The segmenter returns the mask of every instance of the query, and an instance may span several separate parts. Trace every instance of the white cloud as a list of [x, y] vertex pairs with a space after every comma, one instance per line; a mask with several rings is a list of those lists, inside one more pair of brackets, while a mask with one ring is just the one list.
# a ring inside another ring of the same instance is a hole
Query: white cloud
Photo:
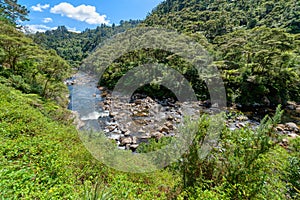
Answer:
[[[23, 28], [23, 32], [28, 33], [45, 32], [48, 30], [55, 30], [58, 28], [56, 27], [50, 27], [45, 25], [39, 24], [35, 24], [37, 25], [25, 25]], [[79, 31], [74, 27], [75, 28], [66, 27], [68, 31], [78, 33], [82, 32], [80, 31]]]
[[53, 22], [52, 18], [44, 18], [43, 21], [44, 23], [48, 23]]
[[95, 6], [85, 5], [83, 4], [76, 7], [68, 3], [64, 2], [61, 3], [51, 8], [50, 12], [55, 14], [59, 14], [62, 16], [66, 16], [73, 19], [80, 21], [83, 21], [89, 24], [108, 24], [109, 22], [110, 21], [106, 19], [106, 15], [100, 15], [100, 14], [96, 12], [96, 8]]
[[52, 28], [54, 27], [49, 27], [45, 25], [26, 25], [24, 28], [26, 32], [33, 33], [40, 32], [44, 32], [48, 30], [52, 30], [57, 28], [56, 27]]
[[75, 27], [73, 28], [67, 27], [68, 31], [71, 32], [77, 33], [81, 33], [81, 31], [78, 31]]
[[30, 8], [34, 11], [43, 12], [43, 10], [48, 8], [51, 6], [48, 4], [41, 5], [40, 3], [35, 6], [33, 6]]

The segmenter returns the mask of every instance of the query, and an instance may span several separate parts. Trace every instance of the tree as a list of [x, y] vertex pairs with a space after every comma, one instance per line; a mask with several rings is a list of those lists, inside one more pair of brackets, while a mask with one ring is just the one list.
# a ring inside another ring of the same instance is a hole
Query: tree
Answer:
[[19, 4], [18, 4], [17, 0], [1, 0], [0, 5], [0, 16], [10, 21], [11, 23], [16, 24], [17, 24], [18, 20], [24, 21], [28, 21], [29, 20], [27, 17], [29, 13], [29, 11], [26, 7]]
[[44, 78], [44, 84], [42, 94], [43, 97], [49, 98], [53, 96], [51, 95], [53, 92], [48, 92], [46, 91], [49, 89], [49, 85], [51, 82], [54, 87], [55, 83], [61, 83], [65, 77], [66, 78], [69, 74], [70, 70], [70, 67], [67, 62], [57, 55], [55, 51], [53, 50], [49, 50], [45, 56], [39, 58], [43, 60], [41, 61], [38, 67], [39, 71], [43, 76]]
[[[221, 37], [217, 37], [214, 42], [218, 44], [216, 48], [221, 52], [220, 59], [224, 60], [223, 72], [229, 76], [224, 76], [226, 86], [238, 91], [235, 93], [239, 102], [245, 105], [250, 105], [256, 103], [268, 105], [284, 104], [290, 99], [297, 101], [300, 94], [296, 91], [299, 87], [299, 61], [297, 61], [297, 41], [295, 37], [282, 29], [261, 27], [248, 30], [239, 30]], [[229, 73], [236, 70], [237, 73]]]
[[3, 54], [0, 59], [2, 65], [7, 67], [14, 71], [16, 71], [17, 61], [18, 63], [19, 59], [23, 57], [27, 50], [31, 41], [29, 38], [23, 37], [22, 38], [22, 33], [18, 31], [12, 26], [4, 22], [0, 21], [0, 44], [3, 50]]

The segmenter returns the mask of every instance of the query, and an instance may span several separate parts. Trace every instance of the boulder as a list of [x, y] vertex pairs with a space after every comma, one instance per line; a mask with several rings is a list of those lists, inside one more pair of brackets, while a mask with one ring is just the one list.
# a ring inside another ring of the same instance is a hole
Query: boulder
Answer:
[[101, 86], [98, 86], [99, 91], [100, 90], [104, 90], [105, 88]]
[[246, 125], [243, 123], [237, 123], [236, 126], [238, 128], [244, 128]]
[[282, 124], [278, 124], [276, 128], [277, 131], [282, 132], [284, 131], [285, 126]]
[[133, 102], [137, 105], [138, 105], [142, 104], [142, 100], [141, 99], [137, 99]]
[[179, 118], [177, 118], [175, 119], [176, 123], [180, 123], [181, 121], [181, 119]]
[[128, 136], [132, 133], [128, 130], [125, 132], [124, 133], [125, 136]]
[[116, 125], [113, 125], [105, 127], [111, 132], [115, 130], [117, 127]]
[[288, 100], [286, 108], [290, 110], [295, 110], [297, 105], [295, 102], [289, 101]]
[[295, 139], [299, 137], [300, 137], [300, 136], [295, 133], [289, 133], [288, 135], [291, 139]]
[[298, 132], [299, 130], [298, 126], [294, 123], [293, 122], [290, 122], [285, 124], [286, 125], [286, 129], [291, 131], [295, 131]]
[[169, 132], [169, 128], [167, 126], [163, 126], [159, 128], [160, 133], [161, 132], [165, 132], [168, 133]]
[[133, 143], [132, 142], [132, 138], [130, 137], [123, 137], [125, 138], [120, 138], [120, 142], [121, 146], [125, 146], [125, 145]]
[[135, 115], [135, 116], [140, 117], [147, 117], [149, 115], [145, 112], [137, 112]]
[[118, 115], [120, 113], [116, 112], [112, 112], [108, 115], [111, 117], [114, 117]]
[[248, 117], [243, 115], [240, 116], [239, 117], [238, 115], [237, 120], [242, 121], [247, 121], [248, 119]]
[[120, 126], [119, 128], [122, 132], [123, 133], [127, 132], [129, 130], [124, 126]]
[[132, 142], [133, 144], [137, 144], [137, 137], [133, 136], [132, 138]]
[[282, 142], [283, 145], [286, 146], [287, 146], [289, 141], [287, 140], [289, 139], [283, 139]]
[[110, 106], [108, 105], [106, 105], [102, 108], [105, 110], [110, 110]]
[[164, 134], [160, 132], [153, 132], [155, 133], [151, 133], [151, 137], [154, 138], [156, 138], [158, 140], [162, 138], [163, 136], [164, 138]]
[[290, 110], [295, 110], [297, 108], [293, 105], [287, 105], [286, 108]]
[[174, 128], [173, 124], [172, 123], [168, 121], [168, 122], [165, 123], [165, 126], [169, 128], [169, 130], [173, 130]]
[[167, 118], [167, 120], [172, 121], [174, 120], [174, 117], [171, 115], [170, 114]]
[[300, 106], [297, 106], [296, 109], [296, 113], [300, 114]]
[[132, 144], [131, 146], [130, 144], [130, 149], [133, 150], [133, 151], [137, 149], [139, 145], [137, 144]]
[[105, 97], [109, 94], [108, 93], [107, 91], [103, 91], [101, 94], [102, 97]]

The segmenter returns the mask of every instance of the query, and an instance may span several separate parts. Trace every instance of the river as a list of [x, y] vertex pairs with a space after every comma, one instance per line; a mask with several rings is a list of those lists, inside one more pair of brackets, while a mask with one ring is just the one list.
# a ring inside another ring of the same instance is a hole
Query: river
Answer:
[[[140, 141], [147, 141], [147, 138], [160, 138], [166, 136], [171, 136], [176, 134], [176, 123], [179, 123], [183, 116], [178, 108], [170, 106], [164, 106], [160, 115], [165, 117], [152, 117], [147, 116], [147, 113], [142, 113], [136, 110], [138, 114], [145, 114], [145, 117], [138, 116], [136, 122], [141, 120], [140, 127], [133, 131], [129, 131], [128, 123], [122, 122], [121, 114], [124, 109], [124, 105], [120, 106], [115, 117], [110, 116], [113, 115], [108, 110], [104, 110], [103, 106], [106, 102], [97, 86], [98, 78], [80, 71], [67, 81], [69, 81], [68, 87], [70, 92], [70, 100], [69, 109], [78, 112], [80, 120], [84, 122], [84, 126], [80, 129], [85, 130], [103, 131], [106, 133], [107, 137], [115, 140], [119, 146], [119, 148], [125, 148], [122, 140], [130, 141], [132, 145], [127, 147], [129, 148], [133, 145], [136, 149]], [[253, 109], [253, 110], [245, 112], [246, 117], [241, 117], [233, 120], [229, 120], [226, 122], [228, 127], [232, 130], [238, 128], [242, 128], [248, 125], [254, 128], [258, 126], [260, 121], [265, 114], [270, 114], [274, 113], [274, 110], [268, 109]], [[282, 118], [282, 123], [293, 122], [299, 125], [300, 123], [300, 116], [293, 111], [287, 109]], [[145, 106], [143, 107], [149, 107], [158, 104], [150, 98], [143, 100], [137, 104], [131, 104], [137, 107]], [[198, 104], [195, 106], [190, 106], [191, 113], [203, 112], [210, 113], [210, 108], [206, 108]], [[167, 116], [172, 119], [159, 123]], [[231, 108], [226, 109], [235, 112], [238, 111]], [[187, 105], [184, 102], [181, 106]], [[290, 133], [289, 131], [284, 134]]]

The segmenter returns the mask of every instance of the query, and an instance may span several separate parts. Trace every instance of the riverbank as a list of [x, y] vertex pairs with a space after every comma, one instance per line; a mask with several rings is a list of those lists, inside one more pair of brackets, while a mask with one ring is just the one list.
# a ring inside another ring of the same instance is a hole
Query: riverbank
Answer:
[[[210, 115], [215, 113], [224, 112], [226, 125], [230, 130], [241, 129], [246, 127], [257, 128], [261, 119], [267, 114], [272, 115], [273, 110], [265, 108], [258, 108], [248, 111], [241, 112], [235, 106], [221, 109], [220, 108], [212, 107], [208, 101], [186, 102], [177, 102], [173, 99], [169, 98], [163, 99], [153, 99], [145, 95], [137, 94], [128, 99], [111, 95], [111, 91], [107, 90], [103, 87], [97, 87], [97, 78], [79, 71], [72, 79], [71, 85], [69, 83], [70, 97], [70, 104], [69, 108], [74, 112], [77, 128], [85, 130], [103, 131], [108, 138], [116, 141], [118, 148], [135, 151], [141, 142], [147, 142], [151, 137], [158, 141], [163, 137], [173, 137], [177, 135], [178, 131], [178, 127], [183, 121], [185, 116], [191, 116], [192, 120], [205, 113]], [[289, 116], [290, 112], [297, 114], [299, 109], [297, 103], [287, 107], [287, 114], [283, 115], [284, 122], [276, 127], [278, 134], [285, 135], [290, 138], [299, 137], [299, 126], [298, 115], [293, 115]], [[287, 141], [285, 139], [282, 144], [286, 145]], [[294, 121], [288, 119], [295, 119]]]
[[[101, 106], [105, 111], [109, 113], [110, 121], [103, 130], [109, 138], [116, 140], [119, 148], [135, 151], [139, 144], [147, 139], [154, 138], [158, 140], [164, 137], [171, 137], [176, 136], [179, 125], [183, 123], [184, 119], [184, 116], [190, 116], [192, 121], [202, 114], [206, 114], [210, 115], [223, 112], [225, 113], [224, 118], [224, 122], [230, 130], [241, 129], [248, 127], [255, 129], [259, 126], [260, 119], [255, 120], [248, 117], [246, 114], [239, 111], [234, 107], [223, 108], [223, 109], [213, 107], [205, 101], [189, 102], [177, 102], [171, 99], [166, 99], [162, 100], [154, 99], [144, 95], [138, 94], [133, 95], [131, 99], [126, 102], [118, 97], [112, 96], [110, 91], [101, 88], [102, 92], [103, 102], [101, 102]], [[300, 131], [299, 126], [300, 125], [290, 121], [278, 125], [275, 129], [281, 135], [291, 138], [299, 137]], [[285, 138], [281, 143], [282, 146], [288, 146], [288, 139]], [[269, 115], [273, 115], [270, 111]]]

